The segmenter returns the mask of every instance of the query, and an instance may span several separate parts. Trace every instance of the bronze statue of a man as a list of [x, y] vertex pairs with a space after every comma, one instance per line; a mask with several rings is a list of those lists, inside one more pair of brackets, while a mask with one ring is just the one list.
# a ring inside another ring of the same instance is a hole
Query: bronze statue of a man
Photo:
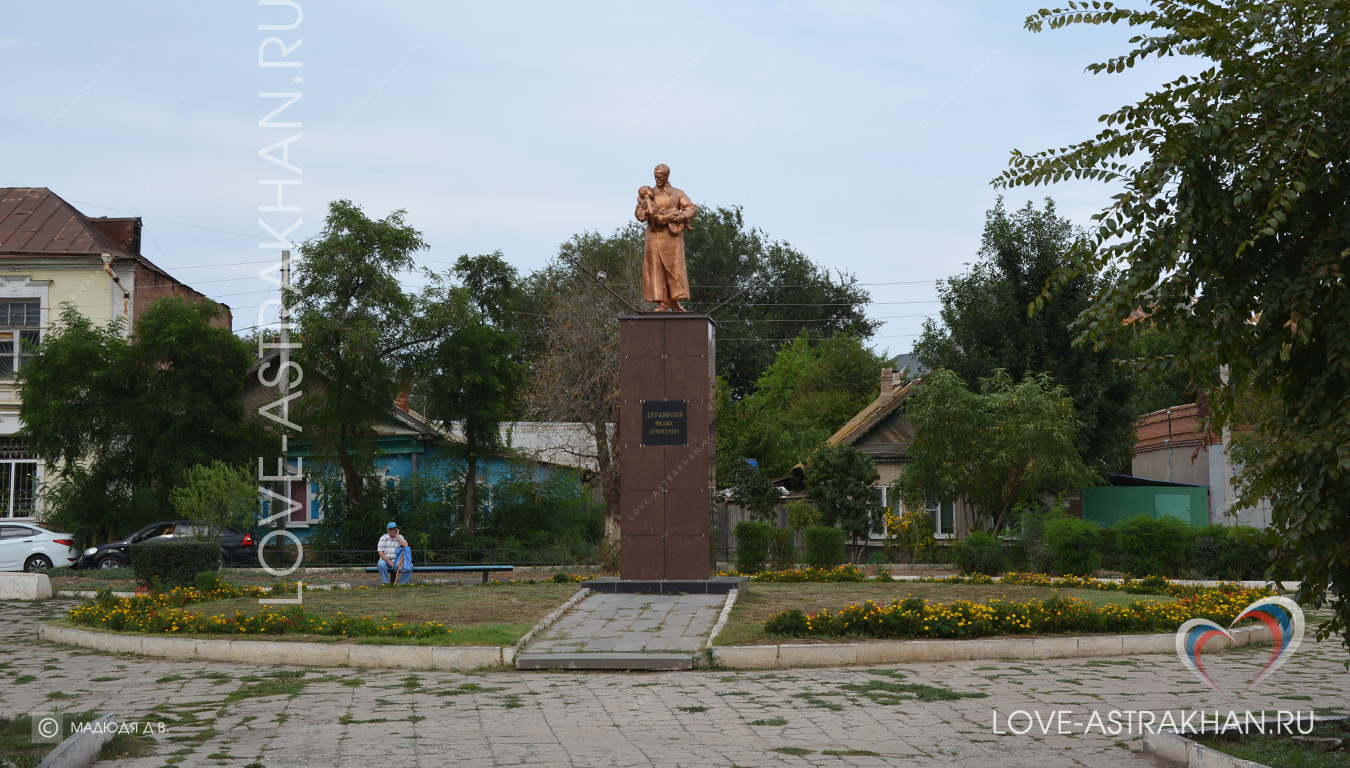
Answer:
[[635, 213], [636, 219], [647, 224], [644, 256], [643, 285], [644, 300], [658, 304], [656, 311], [686, 311], [679, 301], [690, 297], [682, 232], [690, 227], [697, 210], [684, 192], [668, 184], [670, 169], [664, 163], [655, 167], [656, 188], [644, 186], [640, 188]]

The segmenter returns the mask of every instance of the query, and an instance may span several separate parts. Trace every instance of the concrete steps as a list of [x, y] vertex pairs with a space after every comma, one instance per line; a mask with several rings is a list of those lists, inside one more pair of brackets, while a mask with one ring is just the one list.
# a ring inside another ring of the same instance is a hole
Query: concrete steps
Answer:
[[693, 655], [685, 653], [601, 652], [561, 653], [530, 653], [518, 653], [515, 658], [516, 669], [526, 670], [617, 670], [664, 671], [689, 670], [693, 668]]

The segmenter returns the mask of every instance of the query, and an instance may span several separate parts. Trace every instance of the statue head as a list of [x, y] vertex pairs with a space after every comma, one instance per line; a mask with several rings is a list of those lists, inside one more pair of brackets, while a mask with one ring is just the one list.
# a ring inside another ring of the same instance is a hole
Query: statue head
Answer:
[[655, 167], [654, 174], [658, 186], [663, 186], [667, 183], [670, 174], [670, 170], [668, 166], [664, 164], [659, 164]]

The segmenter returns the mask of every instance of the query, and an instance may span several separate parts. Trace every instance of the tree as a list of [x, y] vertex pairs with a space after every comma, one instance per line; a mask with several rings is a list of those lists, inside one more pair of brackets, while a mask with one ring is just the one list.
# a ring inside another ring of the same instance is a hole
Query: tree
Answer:
[[907, 453], [909, 461], [898, 484], [904, 505], [910, 509], [924, 507], [931, 496], [944, 500], [964, 499], [995, 531], [1001, 530], [1013, 508], [1051, 493], [1100, 483], [1100, 476], [1083, 462], [1076, 448], [1077, 421], [1071, 396], [1044, 374], [1030, 376], [1015, 384], [1002, 370], [983, 382], [981, 393], [972, 392], [956, 373], [943, 369], [932, 371], [905, 406], [915, 432]]
[[396, 211], [380, 221], [371, 220], [349, 200], [331, 202], [321, 234], [303, 244], [295, 278], [295, 307], [303, 344], [297, 356], [303, 365], [318, 370], [327, 380], [322, 390], [309, 393], [298, 405], [306, 437], [314, 442], [317, 457], [336, 460], [342, 469], [348, 502], [354, 504], [359, 498], [374, 455], [374, 429], [394, 401], [413, 364], [413, 358], [427, 344], [440, 338], [449, 329], [444, 289], [437, 280], [421, 296], [404, 292], [397, 275], [414, 267], [414, 253], [427, 247], [419, 232], [404, 222], [405, 211]]
[[1197, 395], [1185, 370], [1174, 364], [1174, 360], [1186, 353], [1187, 343], [1176, 331], [1163, 328], [1146, 319], [1140, 322], [1140, 329], [1135, 337], [1131, 339], [1125, 362], [1134, 369], [1134, 389], [1129, 408], [1136, 418], [1143, 415], [1167, 408], [1196, 402]]
[[[684, 304], [693, 311], [704, 312], [731, 298], [714, 316], [719, 325], [717, 373], [726, 380], [735, 399], [751, 392], [755, 382], [773, 362], [778, 349], [803, 336], [812, 341], [846, 335], [869, 339], [880, 324], [865, 315], [871, 296], [849, 273], [832, 274], [786, 242], [770, 241], [762, 231], [746, 225], [739, 207], [703, 207], [685, 238], [692, 299]], [[544, 307], [556, 296], [574, 289], [601, 291], [585, 273], [605, 272], [611, 284], [633, 272], [640, 280], [644, 236], [642, 227], [635, 222], [607, 236], [585, 232], [560, 248], [560, 257], [525, 280], [526, 305]], [[544, 343], [546, 318], [525, 314], [516, 319], [529, 358], [536, 357]], [[630, 301], [642, 307], [640, 290]]]
[[595, 451], [584, 456], [596, 462], [596, 474], [605, 504], [604, 539], [615, 546], [619, 540], [620, 499], [618, 426], [620, 405], [619, 386], [619, 337], [618, 316], [628, 311], [623, 304], [579, 271], [578, 264], [607, 266], [607, 283], [634, 305], [640, 300], [642, 242], [619, 236], [606, 238], [594, 232], [574, 236], [560, 247], [558, 259], [530, 279], [531, 304], [541, 310], [543, 324], [536, 330], [540, 350], [535, 356], [527, 400], [531, 415], [548, 420], [579, 423], [590, 436]]
[[453, 273], [462, 280], [472, 308], [453, 331], [436, 344], [425, 374], [431, 415], [438, 419], [461, 422], [466, 462], [463, 524], [466, 535], [473, 536], [478, 458], [502, 451], [500, 424], [510, 418], [524, 382], [524, 366], [518, 359], [519, 343], [517, 336], [502, 326], [510, 320], [516, 294], [516, 273], [497, 253], [487, 256], [473, 257], [461, 256]]
[[780, 477], [806, 457], [877, 395], [877, 378], [883, 359], [864, 346], [860, 337], [841, 335], [813, 342], [804, 335], [778, 349], [773, 363], [755, 383], [753, 391], [737, 401], [731, 397], [731, 384], [720, 378], [717, 429], [719, 474], [729, 475], [747, 458], [754, 458], [768, 478]]
[[1135, 442], [1130, 398], [1133, 387], [1128, 373], [1116, 360], [1123, 356], [1123, 347], [1075, 345], [1072, 323], [1102, 289], [1103, 279], [1094, 273], [1081, 273], [1063, 286], [1055, 301], [1030, 316], [1025, 309], [1040, 293], [1047, 279], [1063, 266], [1078, 234], [1069, 220], [1058, 215], [1053, 202], [1047, 197], [1043, 211], [1030, 204], [1009, 214], [1000, 198], [987, 216], [979, 257], [968, 273], [938, 283], [942, 325], [928, 319], [914, 350], [929, 369], [952, 369], [972, 388], [1001, 368], [1016, 382], [1045, 372], [1068, 390], [1082, 425], [1078, 432], [1078, 449], [1085, 462], [1100, 471], [1118, 471], [1129, 466]]
[[773, 484], [771, 477], [761, 469], [743, 461], [724, 476], [724, 482], [731, 491], [734, 502], [749, 511], [757, 521], [774, 522], [775, 510], [781, 499], [781, 494]]
[[[1102, 118], [1103, 130], [1088, 140], [1033, 154], [1013, 152], [1009, 168], [994, 183], [1007, 186], [1048, 183], [1070, 178], [1106, 181], [1116, 188], [1074, 263], [1061, 270], [1037, 304], [1051, 300], [1055, 285], [1108, 262], [1121, 265], [1121, 277], [1080, 317], [1076, 327], [1089, 342], [1116, 337], [1129, 314], [1142, 308], [1157, 325], [1188, 340], [1186, 353], [1172, 360], [1209, 399], [1212, 429], [1227, 429], [1234, 455], [1245, 463], [1236, 480], [1242, 506], [1268, 498], [1284, 563], [1301, 582], [1298, 599], [1317, 608], [1332, 601], [1335, 617], [1319, 627], [1319, 637], [1339, 631], [1350, 645], [1350, 442], [1350, 285], [1345, 278], [1350, 212], [1344, 202], [1350, 158], [1350, 7], [1342, 0], [1234, 0], [1228, 3], [1158, 2], [1141, 9], [1071, 3], [1066, 8], [1040, 11], [1026, 20], [1031, 31], [1079, 23], [1142, 26], [1126, 53], [1087, 67], [1093, 73], [1121, 72], [1143, 58], [1187, 55], [1203, 62], [1199, 74], [1180, 76]], [[1263, 404], [1243, 413], [1245, 401]]]
[[171, 491], [170, 500], [177, 515], [190, 520], [202, 529], [204, 538], [213, 538], [223, 530], [251, 526], [259, 504], [259, 495], [256, 474], [248, 465], [233, 466], [217, 460], [208, 465], [197, 465], [185, 471], [181, 485]]
[[827, 445], [819, 447], [807, 461], [805, 479], [808, 496], [818, 503], [822, 524], [841, 528], [850, 536], [856, 547], [858, 540], [867, 538], [871, 529], [879, 525], [882, 512], [874, 485], [880, 476], [872, 459], [849, 445]]
[[47, 474], [43, 491], [50, 521], [87, 541], [106, 541], [135, 526], [172, 514], [170, 495], [193, 466], [218, 460], [237, 465], [249, 463], [269, 452], [267, 431], [245, 409], [241, 397], [253, 355], [248, 346], [225, 329], [211, 324], [221, 313], [217, 304], [168, 298], [155, 302], [138, 318], [134, 337], [126, 338], [120, 320], [99, 328], [68, 304], [18, 376], [22, 391], [20, 414], [31, 450], [46, 460]]

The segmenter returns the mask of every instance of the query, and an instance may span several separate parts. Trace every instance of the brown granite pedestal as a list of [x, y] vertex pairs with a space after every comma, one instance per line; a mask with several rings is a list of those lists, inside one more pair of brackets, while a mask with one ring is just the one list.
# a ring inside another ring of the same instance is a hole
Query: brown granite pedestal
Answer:
[[710, 575], [710, 507], [714, 484], [714, 367], [715, 325], [707, 315], [666, 312], [620, 316], [621, 340], [620, 397], [620, 471], [621, 475], [620, 574], [624, 581], [678, 581], [707, 580]]

